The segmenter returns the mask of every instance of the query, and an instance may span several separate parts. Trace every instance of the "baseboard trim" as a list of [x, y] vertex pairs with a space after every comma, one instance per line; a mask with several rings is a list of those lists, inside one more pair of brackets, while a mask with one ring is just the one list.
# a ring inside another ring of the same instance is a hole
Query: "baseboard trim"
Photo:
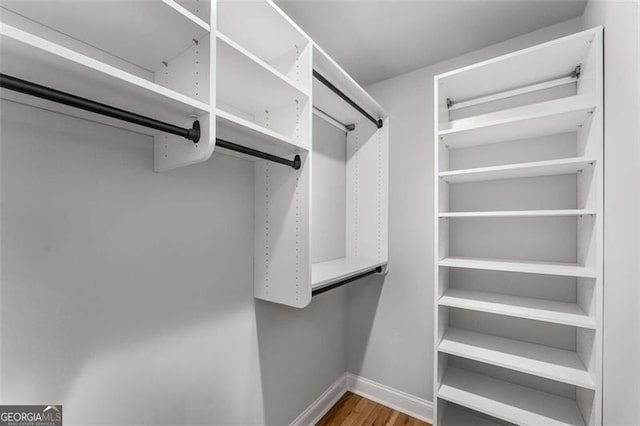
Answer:
[[360, 376], [349, 373], [347, 373], [347, 388], [352, 392], [418, 419], [426, 422], [432, 424], [433, 412], [433, 406], [431, 402], [407, 393]]
[[326, 390], [289, 425], [292, 426], [305, 426], [314, 425], [334, 406], [347, 390], [347, 375], [345, 374], [339, 378]]
[[432, 424], [433, 407], [431, 402], [360, 376], [348, 373], [339, 378], [293, 421], [289, 426], [305, 426], [314, 425], [333, 407], [346, 391], [349, 391], [426, 422]]

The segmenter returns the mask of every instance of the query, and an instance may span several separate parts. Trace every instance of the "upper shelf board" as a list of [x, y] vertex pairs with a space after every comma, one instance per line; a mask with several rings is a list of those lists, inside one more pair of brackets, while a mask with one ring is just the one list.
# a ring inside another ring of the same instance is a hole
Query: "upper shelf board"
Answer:
[[586, 95], [568, 97], [486, 114], [469, 118], [456, 120], [449, 123], [447, 128], [439, 131], [440, 141], [450, 149], [461, 148], [507, 141], [517, 140], [578, 131], [594, 111], [596, 103], [594, 97]]
[[310, 40], [304, 32], [271, 1], [221, 1], [217, 3], [217, 27], [219, 31], [231, 38], [246, 49], [264, 61], [270, 62], [308, 44]]
[[593, 268], [586, 267], [575, 263], [553, 262], [531, 261], [504, 259], [490, 259], [478, 258], [456, 257], [447, 257], [439, 261], [439, 266], [473, 269], [498, 271], [528, 273], [550, 275], [592, 278], [597, 278], [597, 271]]
[[230, 39], [219, 32], [217, 38], [217, 99], [223, 102], [250, 114], [261, 115], [267, 111], [295, 105], [296, 101], [305, 102], [309, 99], [307, 94], [266, 63], [258, 58]]
[[459, 183], [521, 178], [529, 177], [550, 176], [576, 173], [595, 162], [594, 159], [582, 157], [511, 164], [470, 169], [464, 169], [441, 172], [437, 175], [445, 182], [450, 183]]
[[7, 0], [2, 2], [3, 7], [65, 34], [153, 72], [163, 68], [163, 61], [169, 62], [194, 44], [193, 40], [199, 40], [210, 32], [210, 25], [173, 0], [99, 1], [60, 1], [53, 3], [49, 0]]
[[[229, 60], [228, 55], [233, 51], [236, 55], [240, 54], [245, 56], [247, 60], [247, 66], [252, 66], [264, 69], [275, 78], [280, 80], [290, 86], [304, 96], [308, 97], [309, 93], [300, 86], [300, 85], [286, 77], [271, 65], [219, 31], [216, 34], [218, 41], [217, 47], [222, 47], [222, 51], [217, 53], [221, 61]], [[227, 66], [224, 62], [221, 66]], [[267, 78], [265, 73], [263, 78]], [[265, 80], [263, 83], [268, 84]], [[270, 81], [271, 77], [268, 78]]]
[[[204, 103], [76, 52], [8, 25], [0, 23], [0, 44], [2, 51], [1, 72], [6, 74], [72, 94], [180, 126], [188, 126], [196, 117], [209, 114], [209, 106]], [[77, 109], [3, 89], [2, 97], [35, 106], [140, 132], [154, 136], [158, 131], [101, 116]]]
[[512, 217], [560, 217], [590, 215], [596, 215], [597, 211], [594, 209], [564, 209], [562, 210], [533, 210], [499, 211], [480, 211], [458, 212], [443, 212], [439, 213], [439, 218], [467, 218]]
[[501, 56], [466, 67], [438, 75], [439, 93], [442, 99], [449, 98], [456, 102], [487, 95], [569, 75], [578, 64], [583, 64], [596, 34], [602, 31], [602, 27], [597, 27], [585, 31]]
[[[383, 119], [387, 117], [386, 111], [349, 75], [330, 57], [318, 46], [314, 43], [313, 58], [313, 68], [362, 108], [376, 119]], [[366, 117], [356, 110], [318, 80], [313, 77], [313, 106], [342, 124], [347, 125], [365, 121], [371, 124]]]
[[596, 329], [595, 319], [586, 313], [575, 303], [571, 303], [526, 297], [459, 289], [449, 288], [437, 302], [442, 306], [475, 311], [539, 321], [591, 329]]
[[341, 258], [323, 262], [312, 264], [312, 289], [319, 288], [363, 273], [384, 265], [387, 263], [378, 260], [358, 258]]

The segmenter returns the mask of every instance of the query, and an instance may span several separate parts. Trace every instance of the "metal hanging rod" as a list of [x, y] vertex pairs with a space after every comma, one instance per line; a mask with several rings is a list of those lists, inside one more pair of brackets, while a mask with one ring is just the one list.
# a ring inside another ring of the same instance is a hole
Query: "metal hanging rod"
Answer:
[[111, 106], [37, 84], [4, 74], [0, 74], [0, 87], [73, 107], [128, 122], [180, 136], [197, 143], [200, 139], [200, 126], [198, 121], [194, 121], [192, 129], [187, 129]]
[[368, 113], [344, 93], [318, 72], [314, 68], [313, 72], [313, 76], [335, 93], [346, 102], [373, 123], [379, 128], [383, 128], [383, 123], [381, 119], [376, 120], [373, 116]]
[[455, 101], [449, 98], [446, 101], [449, 111], [452, 111], [494, 101], [511, 97], [564, 85], [574, 83], [580, 78], [581, 72], [581, 65], [577, 65], [569, 75], [562, 77], [510, 90], [492, 94], [475, 98], [459, 101]]
[[301, 168], [301, 160], [299, 155], [295, 155], [294, 160], [290, 160], [267, 153], [243, 146], [218, 138], [216, 138], [216, 145], [220, 147], [266, 160], [289, 166], [297, 170]]
[[383, 267], [379, 266], [371, 270], [348, 278], [324, 287], [319, 288], [312, 290], [312, 296], [315, 296], [345, 285], [361, 278], [378, 273], [382, 273], [382, 268]]

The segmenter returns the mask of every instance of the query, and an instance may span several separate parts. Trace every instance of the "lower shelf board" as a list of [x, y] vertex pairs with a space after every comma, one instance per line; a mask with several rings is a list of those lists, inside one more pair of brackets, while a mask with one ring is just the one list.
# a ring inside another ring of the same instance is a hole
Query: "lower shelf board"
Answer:
[[595, 278], [597, 277], [597, 271], [593, 268], [573, 263], [533, 261], [529, 261], [505, 259], [492, 259], [461, 257], [447, 257], [439, 261], [439, 266], [497, 271], [527, 273], [550, 275]]
[[570, 399], [539, 391], [454, 367], [448, 367], [438, 391], [437, 397], [445, 400], [518, 425], [563, 425], [584, 426], [584, 421], [576, 402]]
[[502, 294], [449, 288], [439, 300], [439, 305], [457, 308], [540, 321], [592, 329], [596, 328], [595, 319], [584, 312], [577, 304], [526, 297], [506, 295]]
[[298, 144], [291, 138], [283, 135], [221, 109], [216, 109], [217, 137], [224, 139], [234, 140], [243, 145], [257, 150], [279, 155], [293, 154], [306, 151], [305, 147]]
[[525, 373], [593, 390], [595, 386], [595, 382], [578, 356], [576, 352], [549, 347], [455, 328], [449, 328], [446, 332], [438, 347], [439, 352], [445, 353]]
[[312, 289], [317, 289], [371, 270], [384, 265], [388, 262], [372, 259], [346, 257], [323, 262], [312, 264]]
[[453, 404], [448, 404], [445, 410], [444, 416], [439, 426], [505, 426], [507, 423], [493, 419], [487, 416]]

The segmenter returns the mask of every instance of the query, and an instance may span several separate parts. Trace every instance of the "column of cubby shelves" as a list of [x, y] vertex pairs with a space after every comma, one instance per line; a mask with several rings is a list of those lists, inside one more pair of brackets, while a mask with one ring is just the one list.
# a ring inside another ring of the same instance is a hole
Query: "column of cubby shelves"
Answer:
[[[307, 306], [313, 297], [339, 281], [350, 280], [364, 273], [382, 270], [387, 263], [388, 149], [388, 119], [383, 109], [336, 63], [270, 0], [249, 1], [221, 1], [217, 3], [217, 104], [216, 117], [218, 138], [270, 154], [287, 157], [300, 155], [302, 167], [298, 170], [218, 148], [222, 152], [255, 160], [255, 219], [254, 294], [256, 298], [299, 308]], [[335, 168], [336, 174], [322, 168], [327, 162], [313, 160], [317, 146], [328, 141], [312, 141], [312, 117], [313, 111], [340, 128], [343, 153]], [[320, 71], [344, 94], [386, 124], [380, 129], [336, 93], [312, 78], [313, 70]], [[311, 253], [328, 240], [339, 250], [318, 260]], [[313, 216], [316, 224], [324, 223], [331, 233], [314, 234], [311, 225]]]
[[255, 161], [255, 216], [254, 293], [257, 298], [298, 307], [305, 307], [311, 300], [309, 247], [310, 199], [310, 164], [308, 157], [311, 141], [311, 41], [272, 1], [222, 1], [217, 3], [218, 15], [218, 29], [216, 34], [217, 56], [217, 137], [241, 145], [274, 155], [289, 157], [300, 154], [302, 166], [299, 170], [248, 156], [242, 156]]
[[173, 0], [117, 2], [62, 2], [6, 0], [2, 2], [0, 20], [1, 73], [185, 128], [190, 128], [197, 119], [202, 131], [199, 143], [194, 143], [183, 138], [4, 89], [1, 93], [2, 98], [154, 136], [154, 167], [157, 172], [207, 160], [213, 151], [215, 121], [208, 119], [215, 104], [215, 89], [211, 71], [215, 69], [214, 46], [210, 43], [211, 23], [215, 23], [215, 9], [208, 0]]
[[435, 299], [434, 422], [439, 426], [464, 421], [476, 424], [561, 425], [601, 425], [602, 378], [603, 164], [603, 62], [602, 28], [596, 28], [443, 74], [435, 76]]

